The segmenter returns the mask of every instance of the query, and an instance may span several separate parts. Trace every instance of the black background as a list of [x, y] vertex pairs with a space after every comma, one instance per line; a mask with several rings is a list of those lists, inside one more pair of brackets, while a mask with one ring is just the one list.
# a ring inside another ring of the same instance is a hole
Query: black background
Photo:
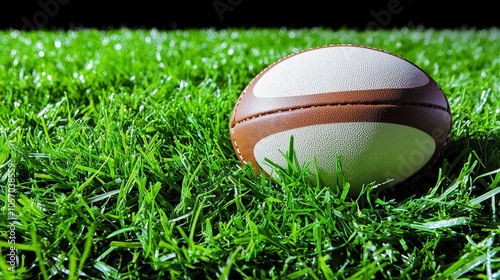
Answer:
[[319, 1], [313, 0], [297, 2], [288, 1], [284, 2], [253, 0], [163, 1], [142, 0], [138, 1], [125, 1], [43, 0], [5, 2], [0, 10], [0, 29], [57, 29], [94, 28], [105, 29], [126, 27], [135, 28], [178, 29], [203, 28], [216, 28], [285, 27], [289, 28], [320, 27], [336, 29], [345, 27], [358, 29], [377, 28], [423, 27], [428, 28], [487, 28], [500, 25], [499, 9], [494, 6], [494, 1], [479, 0], [462, 3], [455, 1], [446, 4], [438, 0], [432, 1], [402, 0], [362, 1]]

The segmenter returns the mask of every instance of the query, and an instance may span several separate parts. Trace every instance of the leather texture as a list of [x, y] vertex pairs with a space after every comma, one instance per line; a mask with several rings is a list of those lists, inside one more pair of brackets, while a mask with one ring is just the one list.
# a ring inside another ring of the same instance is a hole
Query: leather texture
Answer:
[[[355, 122], [373, 122], [399, 124], [418, 129], [428, 134], [434, 139], [436, 149], [426, 165], [420, 169], [425, 169], [439, 157], [445, 146], [450, 134], [452, 121], [450, 107], [445, 95], [433, 79], [419, 67], [403, 58], [384, 51], [363, 46], [343, 45], [329, 45], [302, 51], [288, 56], [267, 67], [250, 82], [240, 96], [234, 107], [230, 121], [230, 130], [231, 140], [236, 154], [243, 163], [253, 162], [258, 166], [263, 163], [256, 162], [254, 147], [261, 139], [280, 132], [314, 125]], [[310, 145], [326, 145], [323, 140]], [[310, 94], [305, 93], [310, 88]], [[347, 81], [338, 79], [351, 79]], [[305, 81], [309, 86], [304, 86]]]

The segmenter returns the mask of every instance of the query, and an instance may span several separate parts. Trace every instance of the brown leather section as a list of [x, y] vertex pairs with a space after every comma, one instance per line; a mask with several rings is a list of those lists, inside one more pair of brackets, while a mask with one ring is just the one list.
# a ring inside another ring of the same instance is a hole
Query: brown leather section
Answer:
[[241, 96], [235, 106], [231, 122], [231, 127], [237, 123], [250, 118], [287, 110], [294, 109], [328, 105], [365, 104], [389, 104], [416, 105], [439, 108], [448, 111], [449, 105], [443, 93], [436, 83], [429, 77], [430, 81], [427, 85], [417, 88], [397, 89], [362, 90], [356, 91], [336, 92], [301, 96], [274, 98], [264, 98], [256, 97], [253, 93], [255, 81], [251, 83]]
[[[257, 75], [249, 84], [242, 93], [233, 110], [230, 122], [230, 133], [234, 149], [242, 163], [255, 162], [253, 151], [255, 144], [264, 137], [289, 129], [318, 124], [345, 122], [383, 122], [400, 124], [410, 126], [421, 130], [432, 136], [436, 142], [437, 149], [429, 162], [428, 166], [439, 157], [451, 131], [451, 114], [449, 104], [443, 92], [436, 82], [419, 67], [408, 61], [429, 77], [429, 84], [415, 88], [363, 90], [323, 93], [300, 96], [272, 98], [260, 98], [253, 95], [254, 86], [264, 74], [281, 61], [298, 54], [316, 49], [312, 48], [285, 57], [269, 66]], [[351, 45], [331, 45], [323, 47], [349, 46]], [[386, 52], [382, 50], [372, 49], [377, 51]]]
[[255, 158], [253, 154], [253, 148], [258, 141], [267, 136], [283, 131], [300, 127], [319, 124], [346, 122], [382, 122], [400, 124], [416, 128], [421, 130], [433, 137], [436, 142], [437, 149], [435, 153], [434, 158], [440, 154], [442, 148], [448, 139], [451, 128], [451, 116], [448, 111], [438, 108], [428, 107], [413, 105], [372, 104], [366, 105], [362, 104], [358, 105], [346, 104], [348, 105], [327, 105], [279, 112], [245, 120], [236, 124], [230, 128], [231, 139], [233, 142], [234, 149], [240, 160], [245, 163], [250, 162], [255, 162]]

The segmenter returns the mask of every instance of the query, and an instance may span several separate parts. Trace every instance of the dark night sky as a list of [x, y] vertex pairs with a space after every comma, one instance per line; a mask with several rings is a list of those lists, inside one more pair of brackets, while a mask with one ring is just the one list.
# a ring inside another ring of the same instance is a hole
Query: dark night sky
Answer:
[[493, 7], [493, 2], [479, 0], [460, 4], [456, 1], [435, 6], [442, 1], [394, 0], [370, 1], [324, 1], [310, 0], [295, 4], [291, 1], [287, 1], [282, 4], [270, 1], [250, 0], [169, 1], [156, 1], [146, 0], [125, 2], [113, 5], [113, 1], [77, 0], [34, 0], [32, 1], [11, 1], [0, 10], [0, 28], [37, 29], [67, 29], [77, 27], [92, 27], [104, 29], [124, 27], [170, 29], [202, 28], [209, 27], [217, 28], [242, 27], [287, 27], [291, 28], [312, 27], [338, 28], [345, 27], [364, 29], [368, 27], [385, 28], [413, 27], [418, 26], [440, 28], [483, 27], [500, 26], [500, 18], [497, 14], [498, 9]]

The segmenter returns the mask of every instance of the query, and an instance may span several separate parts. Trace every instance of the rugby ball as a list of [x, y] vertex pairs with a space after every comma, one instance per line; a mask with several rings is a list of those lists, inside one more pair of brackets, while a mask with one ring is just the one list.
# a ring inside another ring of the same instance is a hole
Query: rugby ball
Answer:
[[371, 47], [352, 45], [327, 45], [293, 53], [271, 64], [250, 81], [235, 104], [230, 120], [230, 136], [234, 150], [242, 164], [252, 163], [258, 171], [272, 177], [277, 176], [270, 162], [282, 166], [288, 165], [284, 154], [289, 150], [291, 137], [296, 160], [299, 166], [308, 166], [310, 179], [316, 182], [317, 177], [324, 186], [336, 186], [337, 180], [336, 161], [340, 163], [343, 176], [350, 186], [349, 195], [354, 196], [360, 193], [364, 185], [391, 187], [426, 171], [441, 155], [450, 135], [452, 119], [448, 100], [439, 85], [424, 71], [412, 62], [392, 53]]

